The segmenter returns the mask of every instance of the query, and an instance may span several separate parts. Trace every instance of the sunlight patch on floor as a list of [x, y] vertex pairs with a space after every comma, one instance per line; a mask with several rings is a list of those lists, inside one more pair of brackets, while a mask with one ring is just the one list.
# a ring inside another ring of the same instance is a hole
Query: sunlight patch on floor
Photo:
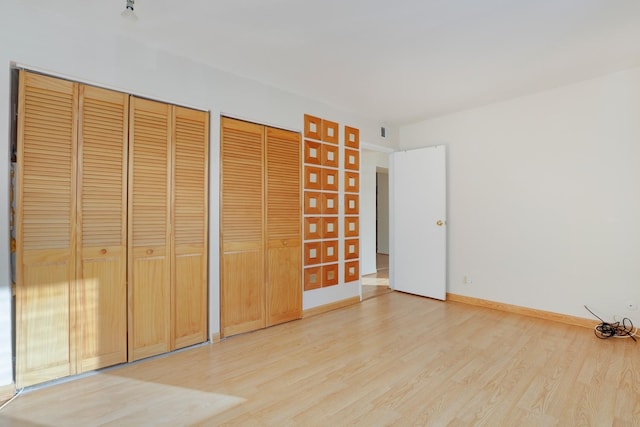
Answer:
[[41, 411], [20, 411], [20, 406], [22, 400], [39, 400], [38, 391], [26, 394], [12, 403], [0, 416], [0, 425], [3, 421], [9, 421], [9, 425], [40, 426], [87, 426], [91, 425], [120, 426], [124, 425], [147, 426], [165, 425], [170, 426], [181, 425], [185, 419], [194, 420], [207, 420], [246, 401], [240, 397], [163, 384], [107, 375], [97, 375], [95, 384], [84, 384], [86, 391], [80, 398], [66, 399], [62, 395], [54, 410], [49, 406]]
[[388, 287], [389, 285], [389, 280], [388, 278], [384, 278], [372, 277], [363, 276], [361, 279], [362, 283], [362, 285], [367, 286], [384, 286]]

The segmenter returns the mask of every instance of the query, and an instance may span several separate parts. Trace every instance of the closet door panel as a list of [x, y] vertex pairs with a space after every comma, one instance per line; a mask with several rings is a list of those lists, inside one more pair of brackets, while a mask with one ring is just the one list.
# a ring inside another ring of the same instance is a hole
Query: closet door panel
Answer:
[[222, 335], [225, 336], [265, 327], [264, 265], [263, 174], [263, 159], [264, 131], [262, 126], [231, 119], [223, 118], [221, 122], [222, 131], [221, 148], [221, 246], [222, 259], [221, 310]]
[[70, 272], [68, 255], [62, 254], [58, 257], [53, 256], [50, 250], [40, 257], [31, 255], [25, 265], [22, 290], [17, 291], [18, 304], [22, 306], [19, 310], [22, 319], [19, 322], [18, 339], [17, 386], [22, 387], [73, 374], [75, 369], [70, 351], [72, 344], [70, 331], [72, 319], [69, 312], [70, 296]]
[[[122, 259], [126, 257], [126, 251], [119, 247], [107, 247], [95, 251], [84, 249], [82, 253], [82, 271], [83, 279], [79, 281], [78, 298], [79, 347], [78, 364], [78, 372], [84, 372], [124, 362], [127, 360], [126, 283], [122, 276], [126, 274], [126, 266]], [[103, 249], [107, 254], [102, 253]]]
[[78, 246], [79, 261], [78, 266], [77, 312], [79, 331], [78, 372], [84, 372], [127, 361], [126, 223], [127, 201], [126, 197], [127, 181], [128, 95], [112, 91], [81, 85], [80, 90], [79, 142], [78, 149], [78, 221], [79, 225]]
[[171, 117], [171, 105], [130, 97], [129, 163], [129, 228], [128, 232], [129, 274], [129, 360], [134, 360], [169, 351], [170, 347], [171, 312], [170, 277], [170, 203], [169, 194], [171, 171], [170, 159]]
[[168, 254], [160, 250], [154, 251], [155, 256], [150, 256], [145, 249], [135, 249], [133, 254], [134, 260], [132, 280], [133, 285], [130, 290], [133, 313], [133, 327], [130, 334], [132, 341], [133, 349], [129, 356], [132, 361], [170, 351], [169, 334], [169, 308], [170, 294], [168, 285], [169, 281], [169, 275], [166, 266], [168, 262]]
[[207, 226], [208, 210], [207, 202], [208, 188], [208, 129], [209, 117], [208, 113], [174, 106], [174, 163], [173, 205], [174, 209], [174, 264], [173, 269], [174, 297], [173, 348], [180, 348], [206, 341], [207, 327], [207, 240], [208, 230]]
[[266, 143], [266, 192], [267, 278], [266, 294], [267, 302], [267, 326], [300, 318], [302, 314], [302, 295], [301, 198], [301, 144], [299, 134], [279, 129], [267, 128]]
[[267, 326], [271, 326], [277, 324], [300, 318], [302, 317], [302, 285], [301, 270], [302, 260], [300, 239], [286, 239], [282, 240], [274, 239], [269, 242], [267, 255], [268, 261], [267, 309], [268, 313]]
[[202, 277], [204, 269], [206, 272], [206, 260], [203, 253], [184, 252], [175, 254], [175, 266], [174, 270], [176, 278], [175, 301], [173, 308], [175, 312], [174, 326], [175, 330], [175, 341], [172, 349], [181, 348], [206, 341], [206, 325], [207, 313], [206, 309], [207, 297], [206, 281]]
[[236, 251], [226, 250], [223, 259], [223, 274], [222, 279], [224, 284], [222, 313], [223, 319], [222, 336], [229, 336], [258, 329], [265, 328], [265, 320], [264, 273], [263, 269], [264, 263], [263, 248], [253, 249], [247, 246]]
[[18, 153], [16, 244], [17, 269], [16, 276], [16, 380], [18, 388], [72, 374], [76, 370], [75, 351], [74, 297], [75, 293], [75, 237], [76, 149], [77, 137], [76, 128], [78, 93], [78, 84], [22, 71], [19, 84]]

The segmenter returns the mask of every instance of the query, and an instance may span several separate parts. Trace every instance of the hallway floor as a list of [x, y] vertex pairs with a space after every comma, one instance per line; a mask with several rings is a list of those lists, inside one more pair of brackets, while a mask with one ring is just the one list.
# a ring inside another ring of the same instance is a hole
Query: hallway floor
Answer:
[[362, 276], [362, 300], [364, 300], [388, 293], [394, 291], [389, 286], [389, 255], [377, 253], [376, 259], [377, 273]]

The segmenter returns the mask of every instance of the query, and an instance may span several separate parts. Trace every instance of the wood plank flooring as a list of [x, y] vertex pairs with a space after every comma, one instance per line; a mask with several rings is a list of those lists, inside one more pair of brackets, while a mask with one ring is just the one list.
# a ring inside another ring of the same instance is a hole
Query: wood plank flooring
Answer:
[[345, 308], [165, 356], [120, 367], [58, 385], [25, 392], [0, 412], [0, 426], [213, 426], [217, 425], [272, 426], [416, 425], [437, 426], [640, 426], [640, 344], [628, 339], [599, 340], [587, 329], [451, 302], [440, 302], [395, 291]]

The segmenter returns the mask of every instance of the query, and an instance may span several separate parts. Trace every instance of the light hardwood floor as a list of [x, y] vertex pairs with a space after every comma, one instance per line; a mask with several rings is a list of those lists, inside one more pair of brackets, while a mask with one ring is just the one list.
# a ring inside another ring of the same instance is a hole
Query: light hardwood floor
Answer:
[[477, 426], [640, 426], [640, 344], [628, 339], [599, 340], [587, 329], [451, 302], [444, 303], [395, 291], [348, 307], [166, 356], [104, 371], [99, 374], [22, 394], [0, 413], [0, 426], [175, 426], [179, 425], [306, 426], [378, 425]]

